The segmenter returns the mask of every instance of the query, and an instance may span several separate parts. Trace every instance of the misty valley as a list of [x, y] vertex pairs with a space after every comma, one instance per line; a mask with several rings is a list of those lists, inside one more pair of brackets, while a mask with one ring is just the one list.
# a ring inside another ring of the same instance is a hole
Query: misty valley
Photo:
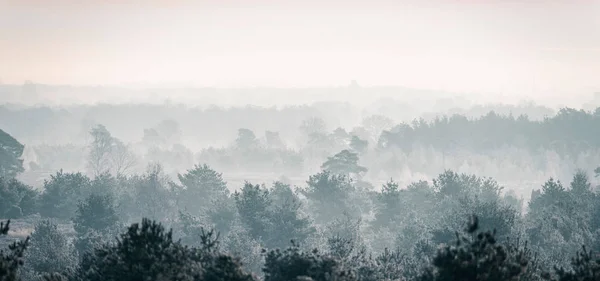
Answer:
[[0, 281], [600, 281], [600, 0], [476, 0], [141, 0], [0, 0]]
[[200, 108], [178, 104], [77, 104], [58, 106], [0, 106], [0, 218], [2, 222], [0, 280], [66, 280], [263, 280], [268, 281], [315, 280], [598, 280], [600, 265], [595, 256], [600, 250], [600, 195], [596, 176], [600, 175], [600, 110], [565, 108], [557, 110], [531, 103], [520, 105], [451, 106], [401, 115], [386, 115], [382, 102], [379, 110], [362, 111], [340, 101], [278, 108], [254, 106]]

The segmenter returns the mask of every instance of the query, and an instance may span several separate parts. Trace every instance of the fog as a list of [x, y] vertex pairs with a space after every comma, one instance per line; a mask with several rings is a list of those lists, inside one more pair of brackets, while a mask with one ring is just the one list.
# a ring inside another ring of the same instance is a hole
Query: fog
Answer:
[[151, 2], [60, 1], [51, 3], [43, 1], [5, 1], [0, 2], [0, 62], [0, 78], [6, 84], [20, 84], [27, 80], [45, 84], [203, 87], [325, 87], [346, 86], [352, 79], [364, 86], [399, 86], [496, 96], [497, 101], [505, 96], [538, 99], [569, 101], [565, 96], [577, 96], [600, 90], [594, 74], [600, 72], [600, 21], [597, 16], [600, 6], [596, 1], [486, 1], [473, 3], [469, 1], [314, 1], [254, 1], [250, 4], [232, 1], [199, 1]]
[[191, 280], [302, 281], [583, 280], [596, 280], [600, 262], [591, 259], [600, 249], [600, 71], [600, 1], [288, 1], [146, 1], [0, 0], [0, 281], [139, 281]]

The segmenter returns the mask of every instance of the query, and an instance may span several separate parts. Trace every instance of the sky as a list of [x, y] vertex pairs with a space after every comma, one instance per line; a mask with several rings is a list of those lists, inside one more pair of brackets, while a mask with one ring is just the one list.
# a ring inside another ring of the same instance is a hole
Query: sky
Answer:
[[0, 79], [1, 83], [20, 84], [27, 80], [48, 84], [93, 85], [167, 85], [223, 87], [310, 87], [347, 85], [354, 79], [361, 85], [389, 85], [471, 92], [520, 93], [531, 95], [589, 93], [600, 90], [600, 1], [541, 1], [441, 0], [419, 1], [350, 1], [325, 0], [290, 1], [244, 0], [165, 1], [35, 0], [0, 0]]

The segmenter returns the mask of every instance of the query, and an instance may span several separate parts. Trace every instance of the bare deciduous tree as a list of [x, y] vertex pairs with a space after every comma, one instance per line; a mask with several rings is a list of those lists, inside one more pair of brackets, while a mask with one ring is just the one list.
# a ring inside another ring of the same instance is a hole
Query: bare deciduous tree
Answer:
[[128, 172], [128, 170], [132, 168], [137, 162], [136, 156], [130, 149], [128, 145], [126, 145], [121, 141], [117, 139], [113, 139], [113, 144], [111, 154], [112, 166], [114, 170], [115, 175], [119, 176], [124, 174]]
[[112, 150], [113, 142], [113, 138], [106, 128], [102, 125], [96, 125], [91, 131], [90, 133], [92, 137], [92, 142], [90, 146], [90, 150], [88, 160], [88, 167], [91, 173], [95, 176], [99, 175], [110, 170], [110, 155]]
[[137, 161], [136, 157], [129, 147], [118, 139], [113, 137], [107, 129], [102, 125], [97, 125], [91, 130], [92, 142], [90, 145], [90, 149], [88, 161], [88, 167], [93, 176], [97, 176], [103, 173], [111, 172], [115, 175], [122, 175], [125, 173], [135, 165]]

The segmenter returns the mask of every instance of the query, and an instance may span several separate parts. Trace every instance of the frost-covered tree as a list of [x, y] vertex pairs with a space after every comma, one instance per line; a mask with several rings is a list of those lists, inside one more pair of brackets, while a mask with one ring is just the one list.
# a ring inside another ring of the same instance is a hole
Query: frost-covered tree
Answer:
[[98, 124], [89, 132], [92, 138], [92, 142], [89, 146], [89, 152], [87, 165], [92, 175], [97, 176], [107, 172], [112, 173], [117, 176], [125, 174], [129, 170], [136, 164], [137, 160], [136, 155], [132, 152], [128, 146], [118, 139], [112, 136], [105, 126]]
[[38, 276], [56, 273], [64, 275], [68, 275], [72, 273], [77, 263], [77, 257], [74, 249], [67, 236], [60, 230], [56, 224], [49, 220], [42, 220], [36, 224], [33, 232], [30, 237], [30, 245], [25, 255], [25, 265], [23, 269], [30, 278]]

